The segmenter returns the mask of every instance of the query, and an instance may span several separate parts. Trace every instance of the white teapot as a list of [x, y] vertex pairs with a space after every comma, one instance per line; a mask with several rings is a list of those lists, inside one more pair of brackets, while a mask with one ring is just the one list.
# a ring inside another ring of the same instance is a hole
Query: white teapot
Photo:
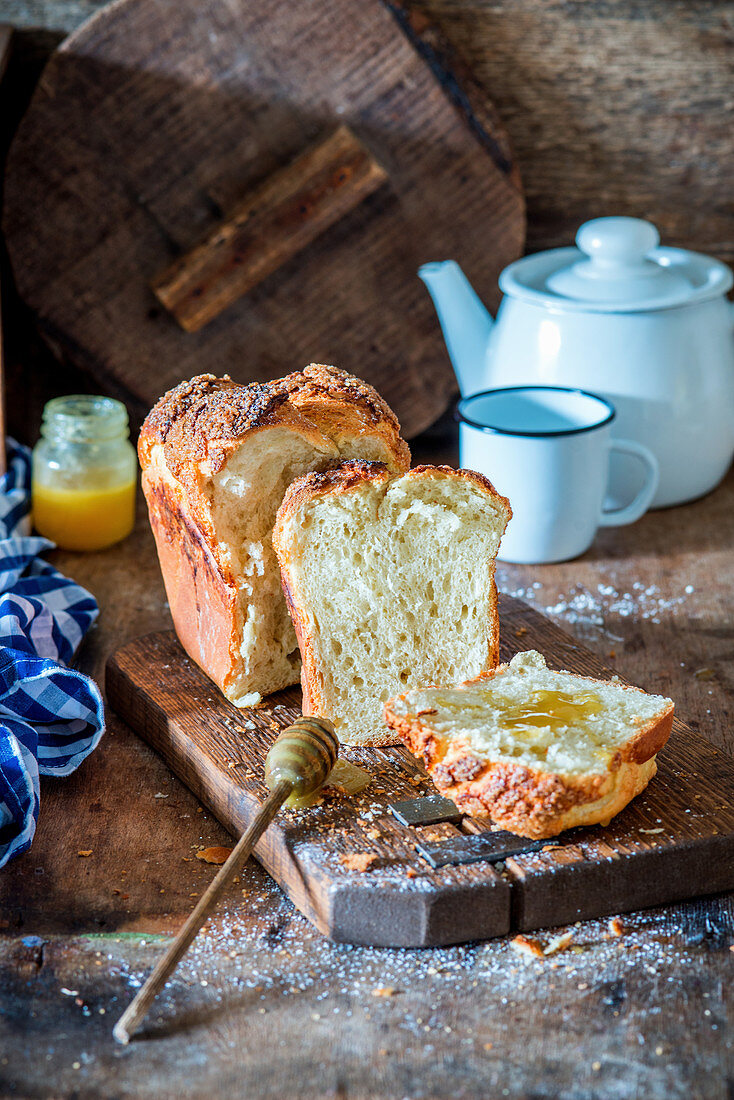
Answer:
[[625, 216], [592, 219], [579, 228], [576, 248], [559, 248], [523, 258], [505, 268], [498, 281], [504, 297], [494, 322], [455, 261], [425, 264], [418, 270], [435, 303], [462, 395], [466, 397], [486, 389], [536, 383], [581, 388], [608, 398], [617, 409], [613, 435], [638, 441], [653, 451], [659, 463], [661, 479], [651, 507], [663, 507], [694, 499], [712, 489], [726, 473], [734, 452], [734, 307], [726, 298], [734, 277], [727, 265], [699, 253], [659, 245], [659, 233], [651, 223]]

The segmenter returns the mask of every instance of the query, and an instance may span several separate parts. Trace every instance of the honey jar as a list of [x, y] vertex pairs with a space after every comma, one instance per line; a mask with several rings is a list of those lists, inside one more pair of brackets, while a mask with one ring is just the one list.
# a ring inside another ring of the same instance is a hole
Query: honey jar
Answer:
[[52, 540], [62, 549], [91, 551], [106, 548], [125, 538], [132, 530], [134, 522], [137, 468], [136, 454], [129, 440], [128, 416], [124, 405], [116, 400], [100, 396], [72, 395], [51, 400], [44, 408], [41, 436], [32, 454], [32, 509], [34, 526], [38, 533]]

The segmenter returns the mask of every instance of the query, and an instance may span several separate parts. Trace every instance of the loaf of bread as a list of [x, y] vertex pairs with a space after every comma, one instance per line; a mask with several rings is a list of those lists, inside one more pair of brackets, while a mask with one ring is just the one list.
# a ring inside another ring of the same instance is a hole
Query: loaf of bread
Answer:
[[306, 475], [292, 483], [278, 512], [273, 539], [282, 573], [283, 585], [302, 652], [303, 711], [331, 718], [343, 743], [384, 744], [397, 740], [384, 723], [382, 708], [388, 697], [406, 686], [470, 677], [495, 666], [498, 660], [498, 620], [494, 569], [499, 542], [511, 514], [508, 503], [482, 475], [443, 467], [420, 466], [399, 477], [379, 463], [347, 462], [323, 473]]
[[655, 757], [670, 736], [674, 709], [672, 701], [614, 681], [601, 681], [549, 670], [541, 654], [533, 651], [519, 654], [493, 672], [457, 686], [417, 688], [389, 700], [385, 708], [386, 721], [415, 755], [422, 757], [437, 788], [470, 815], [489, 815], [495, 823], [515, 834], [535, 838], [548, 838], [574, 826], [605, 824], [644, 789], [656, 771]]
[[281, 590], [279, 569], [273, 552], [271, 535], [276, 512], [290, 481], [309, 470], [320, 470], [346, 457], [379, 460], [398, 473], [409, 468], [410, 454], [393, 413], [372, 387], [333, 367], [311, 364], [305, 370], [267, 384], [238, 385], [227, 377], [201, 376], [179, 385], [160, 400], [144, 422], [139, 443], [142, 481], [175, 628], [184, 648], [235, 705], [244, 706], [257, 702], [264, 695], [297, 682], [301, 671], [297, 642]]

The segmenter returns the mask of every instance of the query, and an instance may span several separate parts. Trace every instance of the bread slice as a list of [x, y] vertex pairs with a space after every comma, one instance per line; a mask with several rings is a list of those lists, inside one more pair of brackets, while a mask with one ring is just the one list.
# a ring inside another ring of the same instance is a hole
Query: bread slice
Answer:
[[495, 823], [514, 833], [533, 838], [551, 837], [573, 826], [605, 824], [643, 790], [656, 771], [655, 757], [670, 736], [674, 706], [671, 700], [613, 681], [602, 681], [549, 670], [541, 654], [529, 650], [488, 674], [453, 687], [421, 687], [389, 700], [385, 708], [386, 721], [415, 755], [422, 757], [437, 788], [470, 815], [490, 815]]
[[420, 466], [401, 476], [394, 476], [380, 463], [348, 462], [321, 474], [310, 474], [292, 483], [278, 512], [273, 538], [285, 591], [302, 653], [303, 710], [331, 718], [343, 743], [382, 744], [397, 740], [384, 725], [383, 702], [403, 686], [472, 676], [495, 666], [498, 660], [498, 621], [494, 569], [499, 542], [511, 514], [508, 504], [480, 474], [443, 467]]
[[239, 385], [230, 379], [204, 375], [181, 384], [162, 398], [145, 420], [139, 442], [142, 480], [175, 629], [185, 649], [236, 706], [251, 705], [266, 694], [299, 681], [300, 663], [297, 642], [281, 590], [279, 569], [273, 552], [271, 535], [276, 511], [291, 480], [307, 471], [323, 469], [344, 458], [374, 458], [398, 473], [410, 466], [409, 448], [400, 436], [398, 420], [372, 387], [333, 367], [311, 364], [305, 370], [266, 384]]

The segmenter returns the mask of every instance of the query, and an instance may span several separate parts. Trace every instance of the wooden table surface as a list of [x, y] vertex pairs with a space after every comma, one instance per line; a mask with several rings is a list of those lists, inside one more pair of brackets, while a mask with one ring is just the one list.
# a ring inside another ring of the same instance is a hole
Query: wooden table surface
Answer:
[[[599, 920], [575, 928], [571, 949], [545, 961], [523, 959], [504, 940], [440, 950], [404, 951], [331, 945], [312, 930], [257, 865], [249, 865], [161, 998], [143, 1039], [122, 1050], [111, 1039], [111, 1026], [216, 870], [194, 857], [201, 845], [227, 843], [227, 835], [136, 736], [110, 715], [107, 734], [96, 751], [69, 780], [43, 782], [41, 819], [32, 850], [0, 873], [0, 1097], [141, 1097], [458, 1098], [732, 1098], [734, 1063], [727, 1026], [732, 1000], [734, 913], [730, 895], [626, 916], [618, 938]], [[579, 221], [606, 211], [650, 216], [670, 241], [732, 259], [732, 207], [721, 200], [731, 179], [730, 65], [733, 6], [730, 0], [562, 3], [551, 1], [467, 0], [416, 0], [415, 9], [437, 19], [481, 80], [485, 80], [513, 137], [528, 197], [529, 249], [567, 243]], [[583, 560], [558, 566], [498, 568], [501, 588], [529, 599], [635, 682], [675, 697], [679, 714], [718, 746], [734, 753], [734, 473], [701, 502], [648, 516], [632, 527], [604, 530]], [[150, 534], [141, 508], [135, 534], [119, 548], [89, 556], [57, 553], [56, 564], [95, 592], [103, 611], [79, 658], [82, 669], [100, 677], [109, 650], [138, 634], [170, 625]], [[4, 320], [14, 322], [8, 353], [16, 388], [7, 413], [15, 434], [27, 429], [41, 397], [79, 387], [36, 347], [34, 376], [26, 378], [31, 331], [22, 307], [12, 299]], [[0, 19], [65, 32], [101, 5], [103, 0], [0, 0]], [[30, 35], [0, 128], [4, 147], [46, 55], [59, 35]], [[413, 450], [417, 460], [449, 459], [436, 437]]]
[[[144, 744], [110, 713], [107, 732], [99, 747], [70, 779], [43, 782], [40, 823], [32, 849], [0, 873], [0, 1094], [30, 1097], [320, 1097], [348, 1098], [528, 1097], [731, 1097], [734, 1069], [727, 1017], [732, 1008], [734, 913], [730, 895], [624, 916], [622, 936], [611, 935], [605, 919], [574, 926], [571, 948], [549, 959], [525, 959], [505, 939], [445, 949], [393, 950], [333, 945], [317, 934], [258, 866], [251, 863], [229, 893], [158, 1002], [143, 1037], [124, 1050], [111, 1040], [111, 1026], [216, 871], [194, 857], [200, 847], [228, 843], [228, 836]], [[675, 697], [679, 714], [721, 748], [734, 752], [734, 553], [734, 473], [719, 489], [696, 504], [650, 514], [633, 527], [603, 530], [592, 550], [577, 562], [541, 567], [498, 566], [500, 587], [531, 601], [640, 685]], [[152, 540], [141, 503], [135, 532], [125, 544], [101, 554], [53, 554], [58, 566], [94, 591], [102, 612], [80, 655], [79, 666], [99, 678], [110, 649], [141, 633], [170, 625]], [[415, 459], [451, 459], [454, 445], [433, 437], [414, 447]]]

